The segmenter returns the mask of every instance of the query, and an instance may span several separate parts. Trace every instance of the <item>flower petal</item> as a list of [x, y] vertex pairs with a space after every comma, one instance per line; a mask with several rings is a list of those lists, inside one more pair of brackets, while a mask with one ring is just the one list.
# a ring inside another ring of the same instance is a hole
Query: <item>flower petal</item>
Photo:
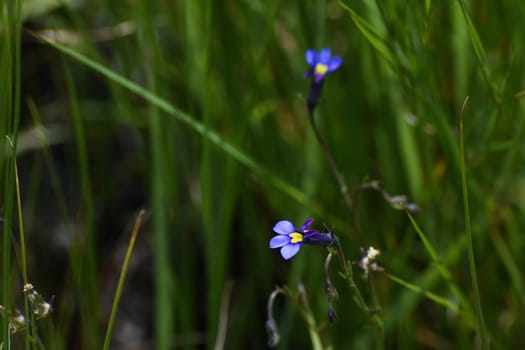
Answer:
[[275, 236], [270, 240], [269, 245], [270, 248], [279, 248], [285, 246], [285, 245], [290, 243], [290, 237], [286, 235], [277, 235], [279, 236]]
[[343, 61], [341, 57], [339, 56], [335, 56], [331, 57], [328, 63], [328, 72], [331, 72], [337, 69], [341, 65]]
[[280, 252], [281, 252], [282, 257], [286, 260], [290, 259], [291, 258], [296, 255], [299, 251], [301, 246], [300, 244], [289, 244], [282, 247]]
[[331, 55], [331, 49], [327, 48], [325, 48], [321, 50], [319, 54], [318, 63], [327, 64], [329, 63]]
[[306, 61], [311, 67], [315, 66], [317, 60], [316, 57], [317, 55], [314, 49], [310, 49], [306, 51]]
[[311, 69], [304, 73], [303, 77], [306, 78], [311, 77], [314, 73], [314, 68], [311, 68]]
[[286, 220], [281, 220], [274, 225], [273, 230], [275, 232], [282, 235], [286, 235], [295, 231], [296, 231], [295, 227], [293, 225], [290, 221]]
[[310, 218], [306, 220], [301, 227], [302, 232], [303, 231], [307, 229], [313, 222], [315, 220], [312, 218]]

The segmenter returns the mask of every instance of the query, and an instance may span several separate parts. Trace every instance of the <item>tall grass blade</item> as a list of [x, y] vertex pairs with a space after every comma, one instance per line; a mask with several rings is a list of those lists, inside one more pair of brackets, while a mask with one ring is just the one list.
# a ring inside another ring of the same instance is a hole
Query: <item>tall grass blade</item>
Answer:
[[[399, 321], [400, 315], [407, 315], [414, 306], [419, 301], [421, 294], [413, 294], [412, 287], [407, 290], [402, 292], [398, 298], [394, 299], [390, 305], [385, 306], [391, 308], [390, 312], [385, 313], [384, 322], [386, 332], [389, 332]], [[415, 286], [417, 290], [426, 291], [431, 290], [433, 286], [437, 284], [440, 278], [442, 278], [440, 271], [432, 266], [430, 266], [414, 281], [409, 283]], [[462, 237], [455, 241], [451, 246], [443, 260], [445, 265], [450, 265], [456, 262], [460, 257], [465, 245], [465, 239]], [[466, 309], [459, 305], [459, 311], [470, 328], [476, 329], [476, 322], [470, 310]], [[396, 280], [396, 283], [401, 282]]]
[[521, 268], [518, 264], [517, 260], [513, 255], [511, 250], [507, 244], [502, 237], [498, 234], [491, 235], [491, 237], [497, 252], [510, 277], [515, 293], [521, 304], [522, 310], [525, 310], [525, 286], [524, 279]]
[[76, 270], [78, 274], [77, 279], [80, 284], [76, 287], [85, 294], [82, 299], [83, 310], [81, 311], [86, 322], [86, 326], [90, 335], [88, 338], [90, 343], [93, 348], [99, 347], [101, 343], [101, 338], [97, 315], [100, 309], [98, 292], [99, 290], [97, 278], [97, 255], [92, 194], [91, 187], [90, 172], [88, 164], [88, 154], [82, 117], [74, 82], [66, 62], [64, 62], [64, 70], [71, 108], [75, 132], [75, 137], [78, 160], [78, 164], [80, 180], [81, 192], [83, 200], [83, 211], [85, 214], [84, 220], [85, 228], [82, 234], [81, 244], [78, 248], [81, 252], [79, 257], [75, 257], [72, 261], [79, 265]]
[[392, 54], [387, 42], [379, 33], [375, 28], [348, 5], [341, 0], [338, 0], [339, 4], [348, 12], [351, 18], [361, 32], [369, 42], [378, 52], [389, 64], [390, 66], [394, 66], [394, 61], [392, 57]]
[[493, 81], [491, 77], [490, 70], [486, 61], [486, 52], [483, 45], [477, 30], [472, 20], [464, 0], [457, 0], [460, 6], [465, 20], [468, 32], [469, 37], [471, 41], [473, 48], [484, 77], [491, 92], [495, 103], [498, 105], [501, 103], [501, 98]]
[[120, 300], [122, 294], [130, 260], [138, 233], [140, 229], [145, 212], [144, 210], [141, 210], [137, 216], [132, 232], [126, 253], [124, 259], [122, 266], [121, 272], [117, 286], [113, 302], [109, 320], [107, 327], [106, 334], [103, 347], [103, 350], [110, 350], [111, 337], [112, 335], [117, 313]]
[[[18, 170], [16, 159], [15, 160], [14, 166], [15, 174], [16, 200], [17, 204], [17, 209], [19, 229], [19, 240], [20, 254], [19, 252], [20, 265], [24, 287], [28, 284], [27, 259], [25, 233], [23, 221], [22, 208], [22, 204], [20, 192], [20, 186]], [[31, 326], [25, 327], [24, 331], [25, 335], [25, 348], [30, 350], [30, 328], [35, 329], [33, 322], [31, 322]], [[33, 316], [30, 312], [29, 307], [29, 301], [26, 296], [24, 299], [24, 316], [26, 320], [34, 320]]]
[[[170, 259], [170, 247], [174, 247], [178, 243], [173, 233], [169, 229], [169, 217], [168, 210], [171, 197], [176, 198], [172, 193], [173, 189], [169, 185], [170, 181], [176, 181], [176, 173], [169, 170], [174, 167], [173, 160], [165, 156], [166, 150], [170, 148], [168, 128], [161, 114], [157, 104], [149, 104], [147, 112], [150, 140], [151, 171], [150, 182], [153, 224], [155, 232], [155, 331], [156, 345], [158, 349], [169, 349], [173, 347], [172, 342], [176, 341], [173, 331], [176, 320], [174, 309], [178, 294], [178, 288]], [[160, 69], [161, 59], [160, 45], [153, 14], [158, 2], [143, 0], [139, 4], [136, 16], [142, 30], [139, 33], [139, 41], [141, 46], [145, 48], [142, 60], [148, 63], [145, 68], [145, 72], [148, 89], [152, 94], [157, 94], [160, 88], [156, 73]]]
[[63, 53], [72, 58], [96, 71], [112, 81], [124, 87], [130, 91], [140, 96], [169, 115], [184, 123], [235, 159], [256, 173], [263, 179], [289, 196], [300, 204], [308, 204], [314, 213], [322, 213], [322, 208], [314, 202], [310, 202], [303, 192], [261, 165], [238, 148], [224, 139], [216, 132], [208, 128], [203, 124], [193, 118], [189, 115], [176, 108], [171, 104], [157, 95], [138, 85], [74, 50], [37, 34], [34, 35]]
[[[20, 67], [20, 46], [21, 4], [19, 0], [3, 2], [0, 8], [0, 134], [0, 182], [3, 189], [1, 220], [2, 226], [2, 235], [1, 304], [4, 308], [4, 315], [9, 315], [11, 308], [11, 283], [12, 279], [11, 272], [11, 248], [12, 220], [15, 202], [15, 160], [20, 114], [20, 90], [21, 86]], [[10, 349], [11, 345], [8, 317], [1, 317], [1, 334], [0, 341], [6, 349]]]
[[388, 278], [408, 289], [416, 293], [422, 294], [422, 295], [438, 304], [455, 312], [459, 312], [457, 305], [453, 303], [448, 299], [435, 294], [416, 285], [410, 282], [404, 280], [394, 275], [387, 273]]
[[408, 211], [407, 214], [413, 226], [430, 256], [434, 264], [443, 278], [447, 283], [449, 288], [462, 307], [469, 312], [471, 312], [469, 304], [461, 291], [454, 283], [450, 272], [447, 268], [443, 263], [436, 250], [433, 246], [430, 241], [423, 232], [417, 224], [415, 220], [411, 214]]
[[464, 136], [463, 120], [465, 108], [469, 102], [467, 97], [461, 111], [460, 118], [460, 154], [461, 162], [460, 166], [461, 170], [462, 186], [465, 228], [467, 240], [466, 244], [468, 256], [469, 268], [477, 318], [483, 349], [489, 349], [489, 341], [487, 332], [485, 326], [481, 301], [478, 282], [473, 243], [472, 231], [471, 226], [468, 194], [465, 159]]

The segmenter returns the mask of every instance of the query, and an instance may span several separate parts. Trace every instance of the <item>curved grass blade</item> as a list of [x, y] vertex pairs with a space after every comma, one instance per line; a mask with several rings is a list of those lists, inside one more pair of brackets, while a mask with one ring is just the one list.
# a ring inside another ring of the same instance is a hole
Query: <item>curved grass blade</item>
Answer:
[[402, 279], [392, 274], [386, 273], [386, 276], [395, 282], [412, 291], [423, 295], [427, 298], [442, 306], [455, 312], [459, 312], [458, 306], [446, 298], [438, 295], [416, 285]]
[[[394, 299], [390, 306], [392, 311], [385, 313], [384, 323], [386, 332], [396, 327], [398, 321], [399, 315], [406, 315], [415, 305], [421, 297], [426, 295], [422, 291], [428, 291], [439, 282], [439, 278], [442, 277], [440, 271], [430, 265], [414, 282], [404, 282], [412, 284], [415, 288], [407, 286], [407, 290], [402, 292], [398, 298]], [[459, 259], [463, 252], [466, 242], [465, 236], [461, 236], [458, 240], [451, 245], [443, 259], [443, 264], [448, 265], [454, 263]], [[470, 308], [466, 308], [459, 304], [457, 310], [464, 320], [470, 329], [477, 329], [477, 322]], [[399, 281], [392, 279], [397, 283], [404, 284]]]
[[392, 58], [391, 52], [385, 40], [365, 19], [360, 16], [350, 7], [340, 0], [339, 2], [340, 6], [344, 8], [349, 14], [351, 18], [361, 32], [369, 42], [391, 66], [394, 66], [394, 62]]
[[445, 280], [454, 296], [459, 302], [462, 307], [463, 307], [471, 313], [470, 305], [465, 297], [459, 288], [453, 283], [450, 271], [446, 267], [437, 253], [433, 246], [429, 240], [417, 224], [411, 214], [407, 210], [407, 214], [413, 226], [430, 256], [433, 262], [438, 270], [440, 274]]
[[213, 144], [244, 165], [262, 177], [268, 182], [299, 203], [303, 205], [308, 205], [314, 213], [323, 213], [322, 209], [317, 205], [308, 199], [306, 195], [300, 190], [276, 175], [272, 172], [259, 164], [253, 159], [235, 146], [224, 139], [217, 133], [187, 114], [178, 109], [164, 99], [105, 67], [101, 64], [74, 50], [51, 40], [43, 36], [36, 33], [31, 34], [66, 55], [94, 70], [113, 82], [118, 84], [138, 95], [164, 112], [182, 122], [199, 134], [207, 139]]

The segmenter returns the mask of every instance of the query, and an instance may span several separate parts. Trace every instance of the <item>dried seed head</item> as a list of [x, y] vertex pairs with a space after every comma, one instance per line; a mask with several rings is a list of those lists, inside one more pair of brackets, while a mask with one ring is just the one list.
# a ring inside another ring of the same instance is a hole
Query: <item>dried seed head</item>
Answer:
[[24, 285], [23, 290], [24, 293], [28, 293], [34, 290], [34, 286], [30, 283], [26, 283], [28, 284]]
[[335, 323], [337, 320], [337, 314], [331, 303], [329, 303], [328, 306], [328, 318], [331, 324]]
[[9, 328], [11, 333], [15, 333], [24, 329], [26, 325], [26, 321], [24, 316], [22, 314], [17, 308], [9, 318]]
[[32, 284], [29, 283], [24, 286], [24, 293], [26, 293], [28, 299], [31, 305], [32, 311], [36, 315], [38, 319], [45, 317], [53, 310], [51, 302], [46, 302], [42, 296], [35, 290]]
[[384, 271], [383, 267], [377, 265], [376, 260], [380, 254], [380, 251], [371, 246], [366, 252], [362, 247], [361, 252], [362, 257], [360, 261], [356, 262], [355, 264], [361, 267], [364, 271], [367, 278], [370, 272], [380, 271]]

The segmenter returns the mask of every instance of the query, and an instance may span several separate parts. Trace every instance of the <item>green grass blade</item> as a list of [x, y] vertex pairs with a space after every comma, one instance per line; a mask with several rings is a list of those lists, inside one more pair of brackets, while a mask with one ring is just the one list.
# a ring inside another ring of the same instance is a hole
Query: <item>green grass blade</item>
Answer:
[[[169, 173], [174, 161], [165, 156], [170, 140], [169, 130], [160, 112], [163, 108], [157, 103], [150, 103], [147, 109], [147, 116], [149, 128], [150, 142], [151, 170], [150, 183], [153, 225], [155, 230], [155, 335], [157, 350], [170, 349], [176, 339], [173, 334], [176, 317], [174, 309], [177, 293], [176, 277], [174, 273], [170, 259], [170, 248], [177, 245], [176, 237], [169, 229], [169, 209], [170, 197], [175, 197], [173, 188], [169, 186], [170, 181], [176, 180], [174, 172]], [[145, 54], [142, 60], [149, 63], [145, 68], [148, 91], [155, 95], [160, 89], [156, 75], [161, 63], [160, 45], [153, 14], [157, 3], [146, 0], [142, 0], [139, 4], [136, 14], [141, 30], [139, 34], [139, 43], [144, 49]]]
[[524, 279], [521, 268], [517, 263], [517, 259], [513, 257], [512, 251], [509, 248], [507, 244], [499, 234], [491, 235], [492, 241], [497, 253], [506, 269], [509, 275], [512, 282], [513, 288], [515, 289], [517, 298], [518, 298], [521, 304], [523, 309], [525, 309], [525, 286]]
[[[20, 254], [19, 252], [20, 265], [24, 286], [28, 284], [27, 258], [26, 245], [24, 225], [23, 223], [22, 204], [20, 190], [20, 184], [19, 180], [18, 167], [15, 159], [14, 169], [15, 171], [15, 176], [16, 198], [18, 219], [19, 229], [19, 240]], [[26, 320], [34, 320], [33, 316], [30, 312], [29, 307], [29, 301], [26, 296], [24, 299], [24, 316]], [[31, 323], [31, 327], [26, 327], [24, 330], [25, 336], [25, 348], [28, 349], [30, 348], [30, 328], [35, 330], [35, 326]], [[32, 333], [35, 335], [37, 333]]]
[[131, 256], [139, 230], [141, 226], [145, 211], [141, 210], [137, 216], [132, 232], [126, 253], [124, 259], [118, 283], [113, 302], [109, 320], [104, 341], [103, 350], [109, 350], [110, 346], [111, 338], [116, 318], [118, 307], [124, 286], [125, 281], [128, 269]]
[[[408, 291], [404, 291], [398, 298], [393, 300], [389, 305], [385, 306], [391, 308], [390, 312], [386, 313], [384, 319], [385, 330], [389, 333], [399, 320], [399, 317], [405, 315], [410, 312], [418, 301], [420, 293], [416, 295]], [[428, 291], [439, 282], [439, 278], [442, 278], [440, 271], [432, 266], [429, 266], [414, 282], [408, 282], [417, 287], [418, 290]], [[455, 263], [460, 258], [465, 246], [465, 239], [462, 237], [454, 242], [444, 258], [444, 263], [448, 265]], [[470, 309], [464, 307], [460, 303], [459, 310], [469, 328], [473, 329], [477, 329], [476, 321]]]
[[[0, 182], [3, 186], [2, 197], [2, 210], [0, 214], [2, 218], [2, 240], [1, 299], [0, 303], [4, 308], [4, 312], [7, 316], [11, 310], [11, 290], [12, 286], [11, 263], [11, 241], [13, 216], [15, 203], [15, 160], [20, 114], [20, 89], [21, 85], [20, 74], [20, 38], [21, 16], [21, 4], [19, 0], [3, 2], [0, 8], [0, 132]], [[8, 317], [0, 317], [2, 326], [0, 341], [6, 349], [10, 349], [11, 345]]]
[[460, 156], [461, 162], [460, 166], [461, 170], [462, 187], [464, 210], [464, 217], [467, 242], [467, 248], [470, 276], [471, 278], [472, 290], [474, 297], [475, 306], [483, 349], [489, 349], [489, 341], [487, 332], [485, 326], [483, 313], [480, 296], [474, 252], [473, 241], [470, 217], [469, 201], [468, 194], [466, 169], [465, 160], [464, 137], [463, 120], [463, 113], [468, 101], [467, 97], [460, 116]]
[[430, 0], [425, 0], [425, 8], [427, 15], [430, 11], [432, 1]]
[[424, 245], [432, 260], [434, 264], [443, 278], [447, 283], [450, 290], [463, 308], [464, 308], [470, 312], [470, 306], [465, 297], [461, 291], [452, 280], [451, 273], [443, 263], [435, 248], [433, 246], [430, 241], [423, 232], [420, 228], [411, 214], [408, 211], [407, 214], [413, 226]]
[[339, 0], [340, 6], [344, 8], [349, 14], [351, 18], [361, 32], [369, 42], [389, 64], [390, 66], [394, 66], [394, 61], [392, 57], [392, 54], [387, 42], [378, 32], [375, 28], [348, 5], [346, 5], [343, 1]]
[[94, 216], [90, 176], [90, 172], [88, 164], [88, 152], [85, 137], [85, 132], [80, 108], [78, 104], [78, 98], [76, 94], [74, 82], [66, 62], [64, 62], [64, 70], [75, 131], [75, 137], [82, 197], [84, 202], [83, 206], [85, 229], [82, 234], [83, 238], [79, 248], [81, 255], [73, 260], [79, 265], [76, 270], [79, 274], [78, 279], [79, 283], [78, 287], [84, 294], [82, 301], [83, 308], [82, 312], [90, 335], [89, 340], [92, 348], [96, 348], [100, 346], [101, 340], [97, 314], [100, 308], [98, 292], [99, 290], [97, 278], [97, 254], [94, 221]]
[[494, 101], [498, 106], [501, 102], [501, 98], [499, 94], [491, 77], [490, 70], [486, 61], [486, 52], [483, 45], [477, 30], [472, 20], [464, 0], [457, 0], [460, 6], [465, 20], [468, 32], [469, 37], [471, 41], [473, 48], [479, 64], [482, 70], [483, 74], [488, 86], [491, 91]]
[[455, 312], [459, 312], [457, 305], [453, 303], [448, 299], [426, 290], [414, 284], [404, 280], [396, 276], [386, 272], [387, 277], [406, 288], [416, 293], [424, 295], [427, 298], [442, 306]]
[[[72, 233], [71, 215], [66, 202], [66, 198], [57, 166], [51, 150], [51, 145], [58, 141], [50, 138], [49, 134], [53, 134], [44, 128], [38, 108], [33, 99], [28, 99], [26, 102], [37, 137], [40, 141], [43, 154], [42, 164], [42, 168], [46, 168], [47, 173], [52, 190], [55, 203], [58, 211], [57, 215], [67, 228], [70, 233]], [[66, 319], [58, 317], [51, 321], [48, 320], [52, 334], [50, 338], [49, 348], [60, 350], [66, 348], [64, 335], [69, 333], [72, 315]], [[29, 187], [37, 187], [33, 189], [28, 192], [33, 193], [32, 197], [38, 196], [38, 179], [36, 179], [34, 184]], [[37, 174], [33, 170], [33, 174], [40, 178], [41, 174]], [[31, 219], [27, 221], [30, 225], [29, 230], [32, 226]], [[38, 166], [39, 171], [35, 171], [40, 173], [44, 171]], [[33, 203], [36, 201], [30, 198], [28, 202]], [[36, 204], [27, 204], [35, 208]], [[19, 156], [23, 149], [19, 148]], [[57, 137], [61, 143], [63, 139]], [[55, 328], [53, 322], [56, 322], [57, 326]], [[33, 209], [38, 211], [38, 208]]]
[[310, 202], [303, 192], [261, 165], [238, 148], [224, 139], [217, 133], [196, 120], [189, 115], [176, 108], [167, 101], [137, 84], [136, 84], [76, 51], [39, 35], [35, 34], [38, 38], [52, 46], [61, 52], [101, 74], [110, 80], [124, 87], [130, 91], [140, 96], [169, 115], [184, 123], [235, 159], [258, 174], [270, 184], [282, 191], [300, 204], [306, 205], [307, 204], [312, 208], [312, 212], [321, 213], [322, 211], [321, 207], [315, 203]]
[[486, 64], [485, 61], [486, 53], [481, 40], [471, 18], [465, 3], [463, 0], [457, 0], [460, 6], [466, 23], [469, 36], [470, 39], [477, 58], [480, 64], [484, 66]]
[[432, 260], [436, 265], [443, 277], [449, 279], [450, 275], [449, 271], [443, 265], [439, 256], [437, 252], [429, 240], [418, 225], [411, 214], [407, 211], [407, 215], [411, 222], [412, 226], [413, 226], [422, 242], [430, 256]]

